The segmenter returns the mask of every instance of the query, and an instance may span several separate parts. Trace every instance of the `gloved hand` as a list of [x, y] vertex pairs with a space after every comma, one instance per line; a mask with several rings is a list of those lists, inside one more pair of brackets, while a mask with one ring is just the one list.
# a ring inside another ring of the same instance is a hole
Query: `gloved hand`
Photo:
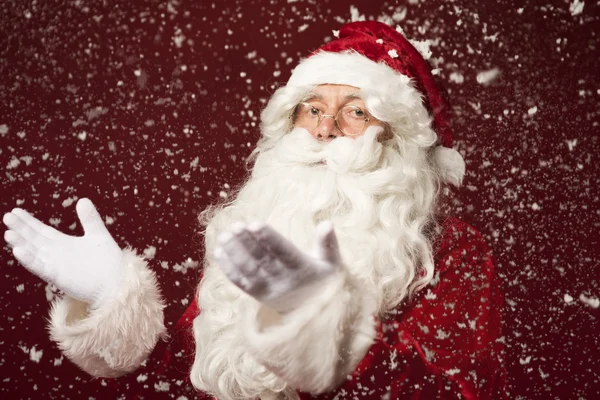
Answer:
[[342, 263], [337, 241], [331, 221], [320, 223], [316, 230], [316, 242], [314, 254], [306, 254], [285, 238], [267, 225], [256, 223], [248, 225], [236, 224], [230, 232], [222, 233], [218, 239], [219, 243], [215, 251], [216, 261], [226, 276], [237, 286], [260, 302], [280, 312], [287, 311], [296, 308], [306, 300], [305, 295], [311, 295], [310, 290], [330, 276], [340, 270]]
[[115, 291], [121, 278], [123, 266], [123, 253], [109, 233], [95, 207], [89, 199], [83, 198], [78, 201], [76, 209], [85, 233], [83, 237], [77, 237], [66, 235], [41, 222], [23, 209], [17, 208], [4, 215], [3, 221], [9, 229], [5, 232], [4, 237], [18, 261], [27, 269], [44, 280], [55, 285], [66, 294], [76, 299], [95, 305], [110, 297]]

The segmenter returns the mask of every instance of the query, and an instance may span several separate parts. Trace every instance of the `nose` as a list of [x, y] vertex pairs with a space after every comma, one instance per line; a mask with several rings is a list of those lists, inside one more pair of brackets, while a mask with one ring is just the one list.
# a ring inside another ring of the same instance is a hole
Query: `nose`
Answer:
[[339, 129], [333, 117], [325, 116], [317, 127], [312, 133], [313, 137], [321, 141], [329, 141], [343, 135]]

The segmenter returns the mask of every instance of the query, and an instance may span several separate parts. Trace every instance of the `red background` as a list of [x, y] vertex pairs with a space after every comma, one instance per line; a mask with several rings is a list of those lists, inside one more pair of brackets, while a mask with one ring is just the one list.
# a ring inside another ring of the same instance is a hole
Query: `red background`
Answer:
[[[100, 1], [4, 0], [0, 5], [0, 213], [19, 205], [65, 232], [81, 235], [72, 200], [87, 196], [95, 202], [118, 243], [141, 250], [156, 246], [152, 267], [158, 274], [169, 305], [165, 315], [171, 327], [193, 296], [199, 269], [193, 267], [202, 256], [195, 215], [241, 182], [245, 173], [243, 161], [258, 138], [258, 116], [275, 85], [286, 81], [297, 60], [332, 37], [332, 31], [351, 19], [350, 2], [313, 0], [263, 1]], [[599, 310], [580, 300], [580, 295], [600, 298], [598, 177], [600, 70], [599, 5], [589, 0], [578, 14], [575, 1], [512, 2], [417, 0], [393, 2], [357, 0], [352, 3], [367, 19], [394, 15], [410, 39], [435, 41], [430, 50], [453, 103], [456, 146], [465, 155], [468, 170], [464, 187], [454, 195], [453, 213], [480, 229], [494, 250], [505, 291], [507, 362], [511, 399], [593, 398], [599, 394]], [[45, 331], [49, 290], [46, 284], [19, 266], [6, 248], [0, 252], [0, 313], [0, 397], [10, 399], [114, 397], [135, 392], [150, 398], [189, 396], [189, 384], [155, 372], [156, 355], [142, 369], [120, 380], [119, 388], [91, 378], [63, 359]], [[477, 73], [494, 68], [502, 73], [487, 86], [476, 81]]]

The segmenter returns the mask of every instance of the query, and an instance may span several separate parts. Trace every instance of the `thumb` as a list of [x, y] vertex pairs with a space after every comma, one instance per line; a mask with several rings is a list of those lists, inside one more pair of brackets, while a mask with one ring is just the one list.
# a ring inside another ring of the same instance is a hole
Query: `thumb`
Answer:
[[93, 204], [90, 200], [86, 198], [81, 198], [78, 202], [76, 206], [76, 210], [79, 218], [83, 227], [85, 234], [93, 233], [97, 233], [106, 229], [101, 217]]
[[319, 258], [332, 264], [338, 265], [341, 264], [341, 258], [337, 238], [335, 234], [332, 221], [324, 221], [319, 224], [316, 229], [317, 242], [316, 247], [316, 253]]

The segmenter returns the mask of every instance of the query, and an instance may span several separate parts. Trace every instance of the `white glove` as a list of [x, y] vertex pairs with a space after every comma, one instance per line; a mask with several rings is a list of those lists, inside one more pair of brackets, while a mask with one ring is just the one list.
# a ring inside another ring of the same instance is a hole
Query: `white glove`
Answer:
[[83, 198], [77, 202], [76, 210], [84, 230], [84, 236], [78, 237], [66, 235], [41, 222], [23, 209], [17, 208], [4, 215], [3, 221], [9, 229], [5, 232], [4, 237], [17, 260], [27, 269], [44, 280], [55, 285], [66, 294], [76, 299], [95, 305], [110, 297], [115, 291], [121, 278], [123, 262], [123, 253], [109, 233], [95, 207], [89, 199]]
[[293, 244], [267, 225], [256, 223], [250, 225], [236, 224], [231, 233], [227, 232], [220, 235], [219, 244], [215, 251], [216, 261], [226, 276], [237, 286], [260, 302], [280, 312], [288, 311], [297, 307], [306, 300], [305, 295], [310, 296], [313, 287], [341, 269], [342, 262], [336, 238], [331, 221], [320, 223], [316, 230], [316, 244], [314, 254], [310, 255], [303, 252]]

